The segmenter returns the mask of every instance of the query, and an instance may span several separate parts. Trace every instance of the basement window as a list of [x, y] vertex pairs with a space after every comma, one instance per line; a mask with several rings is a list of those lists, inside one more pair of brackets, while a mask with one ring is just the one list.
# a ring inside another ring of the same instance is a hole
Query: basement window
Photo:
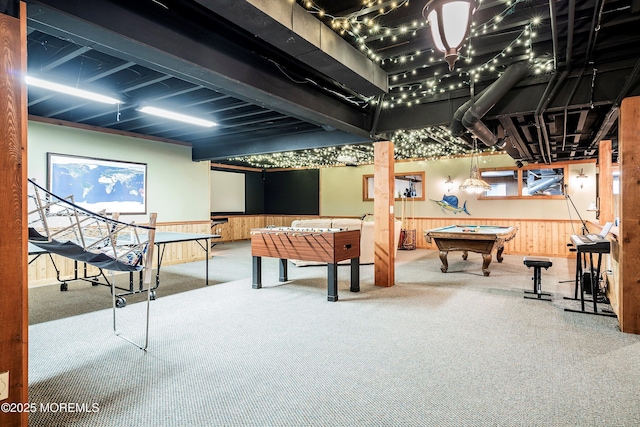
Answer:
[[534, 164], [519, 168], [513, 167], [481, 169], [480, 174], [483, 180], [491, 185], [491, 189], [481, 194], [479, 198], [484, 199], [552, 199], [565, 197], [565, 184], [568, 184], [568, 164], [556, 165], [552, 167], [543, 167]]
[[[394, 199], [397, 201], [405, 199], [421, 200], [425, 200], [423, 185], [425, 181], [425, 172], [422, 171], [418, 172], [409, 172], [395, 173], [394, 188]], [[363, 176], [363, 201], [373, 201], [374, 191], [374, 176], [369, 174]]]

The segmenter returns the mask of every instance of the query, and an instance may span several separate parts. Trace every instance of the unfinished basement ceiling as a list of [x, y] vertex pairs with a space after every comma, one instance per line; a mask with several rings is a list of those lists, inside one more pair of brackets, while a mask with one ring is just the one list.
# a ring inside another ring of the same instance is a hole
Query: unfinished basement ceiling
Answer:
[[[528, 61], [530, 71], [497, 102], [481, 120], [493, 134], [506, 139], [509, 154], [523, 161], [545, 163], [596, 158], [599, 140], [612, 139], [617, 161], [617, 111], [622, 98], [640, 94], [638, 73], [640, 66], [640, 0], [501, 1], [484, 0], [474, 16], [475, 30], [451, 73], [439, 52], [435, 52], [422, 15], [423, 1], [372, 2], [363, 6], [362, 1], [278, 1], [236, 0], [108, 1], [76, 2], [44, 0], [28, 2], [28, 75], [116, 95], [124, 101], [119, 108], [77, 99], [29, 86], [29, 114], [36, 120], [77, 123], [192, 146], [194, 160], [211, 160], [219, 163], [250, 164], [251, 155], [315, 150], [337, 153], [344, 147], [368, 147], [377, 139], [404, 140], [401, 156], [469, 149], [470, 133], [453, 141], [437, 136], [448, 130], [454, 112], [470, 98], [471, 80], [478, 95], [514, 63]], [[214, 120], [219, 126], [202, 128], [142, 114], [138, 108], [149, 103]], [[318, 42], [318, 34], [332, 34], [329, 46]], [[287, 25], [287, 12], [295, 25]]]

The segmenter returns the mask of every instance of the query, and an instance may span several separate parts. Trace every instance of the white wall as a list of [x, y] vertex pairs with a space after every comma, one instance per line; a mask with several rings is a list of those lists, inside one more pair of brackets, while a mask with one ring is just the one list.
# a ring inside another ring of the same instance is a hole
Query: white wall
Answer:
[[206, 161], [200, 162], [192, 162], [190, 147], [147, 140], [30, 121], [28, 127], [28, 178], [34, 178], [41, 186], [46, 186], [47, 178], [47, 152], [89, 157], [147, 163], [147, 215], [122, 215], [121, 220], [128, 222], [147, 223], [148, 214], [154, 212], [158, 214], [157, 222], [204, 221], [210, 219], [209, 202], [209, 177], [210, 163]]
[[245, 174], [240, 172], [229, 172], [212, 170], [210, 173], [210, 212], [230, 212], [245, 213]]
[[[577, 219], [575, 211], [567, 200], [524, 200], [520, 199], [502, 200], [480, 200], [458, 188], [462, 181], [469, 176], [471, 158], [466, 157], [428, 161], [400, 162], [395, 163], [395, 172], [406, 172], [425, 171], [425, 201], [408, 201], [404, 207], [405, 216], [428, 217], [448, 217], [460, 220], [466, 218], [509, 218], [540, 219]], [[324, 168], [320, 170], [320, 214], [324, 216], [357, 216], [373, 212], [373, 201], [362, 202], [362, 176], [368, 174], [373, 174], [373, 164], [355, 167]], [[595, 220], [595, 213], [585, 211], [591, 202], [595, 202], [596, 167], [594, 163], [573, 164], [569, 168], [569, 194], [584, 220]], [[463, 213], [444, 212], [433, 200], [441, 200], [446, 191], [444, 183], [449, 175], [454, 182], [453, 189], [450, 194], [458, 197], [460, 207], [466, 201], [470, 217]], [[483, 156], [479, 160], [480, 168], [511, 167], [515, 165], [514, 160], [506, 154]], [[582, 167], [588, 177], [586, 185], [581, 189], [573, 182]], [[395, 208], [396, 217], [401, 217], [403, 208], [402, 202], [397, 201]]]

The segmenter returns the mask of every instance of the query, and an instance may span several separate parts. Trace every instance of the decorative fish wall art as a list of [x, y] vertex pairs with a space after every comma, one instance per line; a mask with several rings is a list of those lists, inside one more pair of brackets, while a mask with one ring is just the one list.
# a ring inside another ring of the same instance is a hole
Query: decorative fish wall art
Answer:
[[443, 195], [443, 199], [439, 201], [430, 199], [440, 206], [444, 213], [448, 211], [456, 214], [462, 212], [467, 213], [465, 214], [470, 215], [467, 209], [466, 204], [467, 202], [465, 201], [462, 207], [458, 207], [458, 197], [454, 195]]

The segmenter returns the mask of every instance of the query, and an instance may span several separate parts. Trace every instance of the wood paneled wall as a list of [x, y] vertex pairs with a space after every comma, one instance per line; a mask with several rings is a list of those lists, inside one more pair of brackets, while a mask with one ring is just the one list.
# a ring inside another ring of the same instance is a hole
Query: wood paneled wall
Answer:
[[[579, 234], [581, 229], [580, 223], [576, 221], [560, 220], [540, 220], [530, 219], [524, 220], [502, 219], [435, 218], [405, 218], [405, 229], [417, 229], [417, 248], [436, 249], [435, 243], [429, 244], [423, 239], [423, 232], [431, 229], [455, 224], [482, 225], [494, 225], [513, 226], [518, 228], [518, 232], [513, 240], [507, 243], [505, 253], [515, 254], [568, 257], [573, 255], [567, 246], [572, 234]], [[251, 228], [258, 228], [271, 225], [278, 226], [289, 226], [293, 220], [300, 219], [318, 218], [318, 216], [251, 216], [247, 217], [226, 217], [229, 222], [213, 226], [223, 237], [217, 241], [230, 241], [250, 239], [249, 232]]]
[[[462, 225], [492, 225], [513, 226], [519, 228], [516, 237], [505, 245], [505, 254], [512, 254], [569, 257], [574, 256], [566, 245], [570, 240], [570, 235], [580, 233], [580, 223], [561, 220], [468, 219], [464, 218], [405, 218], [405, 228], [417, 230], [417, 238], [416, 247], [424, 249], [437, 249], [434, 243], [429, 244], [423, 237], [423, 232], [431, 229], [455, 224]], [[216, 224], [212, 227], [209, 222], [169, 223], [161, 223], [157, 225], [157, 231], [180, 232], [202, 234], [220, 234], [222, 238], [214, 240], [214, 243], [237, 241], [250, 239], [250, 229], [271, 226], [290, 226], [293, 220], [318, 218], [318, 216], [307, 216], [285, 215], [281, 216], [265, 215], [224, 217], [228, 222]], [[205, 253], [196, 242], [167, 244], [163, 260], [163, 266], [205, 259]], [[55, 269], [47, 256], [41, 256], [29, 266], [29, 286], [56, 283]], [[61, 272], [61, 279], [70, 279], [74, 273], [74, 261], [54, 255], [54, 259]], [[90, 267], [87, 272], [94, 275], [98, 270]], [[222, 217], [214, 217], [213, 222], [220, 221]], [[215, 255], [215, 248], [209, 255]], [[81, 263], [78, 268], [84, 268]]]
[[516, 227], [518, 231], [514, 239], [505, 244], [505, 254], [513, 254], [547, 256], [565, 257], [574, 256], [569, 250], [568, 244], [572, 234], [580, 234], [581, 226], [579, 221], [527, 219], [522, 220], [506, 219], [478, 219], [458, 218], [454, 219], [446, 218], [405, 218], [405, 228], [417, 230], [417, 248], [437, 249], [435, 243], [428, 244], [423, 237], [423, 232], [435, 228], [453, 225], [495, 225]]
[[260, 215], [254, 216], [238, 216], [212, 217], [212, 221], [215, 222], [222, 220], [226, 220], [227, 222], [217, 224], [212, 227], [212, 233], [221, 235], [223, 237], [215, 241], [233, 241], [250, 239], [249, 231], [253, 228], [261, 228], [269, 226], [290, 226], [292, 221], [302, 219], [316, 218], [319, 216], [308, 216], [284, 215], [280, 216]]

